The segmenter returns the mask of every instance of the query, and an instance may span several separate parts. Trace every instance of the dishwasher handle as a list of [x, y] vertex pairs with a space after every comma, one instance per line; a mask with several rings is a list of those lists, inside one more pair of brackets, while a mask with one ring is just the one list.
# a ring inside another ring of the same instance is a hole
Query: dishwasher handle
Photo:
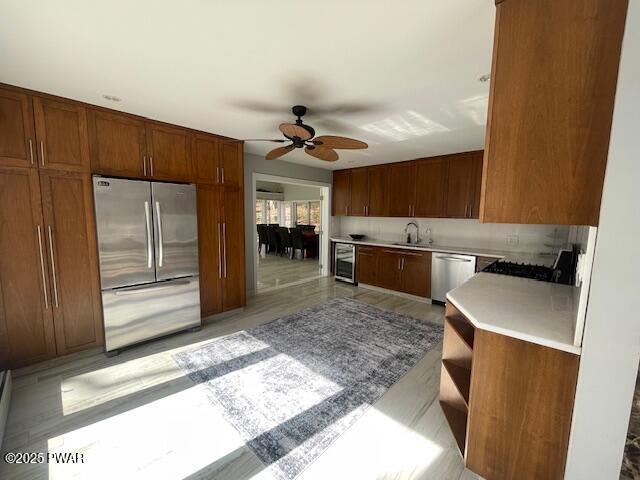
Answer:
[[456, 257], [452, 256], [435, 256], [436, 259], [441, 260], [447, 261], [464, 262], [472, 262], [473, 260], [469, 258]]

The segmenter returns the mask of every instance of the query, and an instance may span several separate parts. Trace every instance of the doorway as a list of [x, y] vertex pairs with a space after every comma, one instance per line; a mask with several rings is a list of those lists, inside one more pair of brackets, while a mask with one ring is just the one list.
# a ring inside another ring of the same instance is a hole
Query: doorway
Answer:
[[330, 185], [325, 183], [253, 173], [253, 202], [251, 206], [253, 211], [254, 287], [257, 294], [283, 288], [291, 288], [328, 274], [329, 230], [329, 199]]

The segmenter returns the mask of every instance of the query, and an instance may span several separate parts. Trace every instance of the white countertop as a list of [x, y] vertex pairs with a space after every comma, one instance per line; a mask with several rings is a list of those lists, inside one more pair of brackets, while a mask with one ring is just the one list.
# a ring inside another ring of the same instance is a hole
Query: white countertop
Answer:
[[574, 332], [578, 310], [580, 288], [570, 286], [503, 275], [481, 272], [459, 287], [449, 292], [446, 297], [478, 328], [579, 355], [582, 347], [574, 345]]
[[521, 252], [511, 252], [469, 247], [460, 247], [436, 244], [396, 245], [394, 241], [380, 240], [368, 238], [356, 241], [347, 236], [333, 236], [330, 241], [334, 242], [347, 243], [392, 248], [425, 251], [441, 252], [479, 256], [492, 257], [514, 262], [552, 266], [555, 260], [555, 255], [544, 255]]

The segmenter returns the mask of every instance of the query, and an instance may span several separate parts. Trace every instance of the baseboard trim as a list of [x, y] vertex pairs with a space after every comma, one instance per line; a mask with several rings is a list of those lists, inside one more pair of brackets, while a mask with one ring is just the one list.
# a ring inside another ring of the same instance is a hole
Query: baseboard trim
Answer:
[[432, 299], [408, 294], [404, 292], [400, 292], [359, 282], [357, 286], [367, 289], [379, 292], [393, 295], [424, 303], [429, 304], [433, 304]]

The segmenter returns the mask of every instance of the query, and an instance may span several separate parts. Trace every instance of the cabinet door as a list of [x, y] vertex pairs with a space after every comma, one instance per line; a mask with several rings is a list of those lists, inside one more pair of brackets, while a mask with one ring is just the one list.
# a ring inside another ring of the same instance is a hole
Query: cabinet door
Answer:
[[56, 336], [57, 353], [61, 355], [103, 344], [103, 340], [99, 278], [95, 232], [95, 224], [90, 175], [86, 174], [47, 171], [40, 174], [44, 216], [44, 234], [49, 265], [54, 320]]
[[369, 197], [368, 172], [366, 168], [351, 169], [350, 201], [349, 216], [367, 216]]
[[44, 98], [34, 97], [33, 101], [39, 162], [41, 168], [82, 172], [89, 172], [90, 168], [87, 120], [86, 109], [79, 104], [71, 102], [63, 102]]
[[446, 216], [452, 218], [469, 218], [473, 199], [473, 180], [475, 169], [472, 155], [469, 153], [448, 156], [449, 168], [447, 187]]
[[377, 286], [388, 289], [397, 291], [401, 290], [401, 256], [399, 253], [388, 250], [380, 250], [378, 256], [378, 265]]
[[469, 218], [479, 218], [482, 182], [484, 150], [472, 153], [473, 161], [473, 170], [474, 170], [472, 182], [472, 191], [473, 191]]
[[347, 170], [333, 171], [333, 216], [345, 216], [349, 214], [351, 195], [350, 191], [351, 179], [351, 171]]
[[221, 264], [222, 255], [221, 216], [221, 201], [219, 188], [215, 185], [199, 184], [197, 188], [198, 236], [201, 315], [204, 317], [218, 313], [222, 311], [221, 281], [222, 277]]
[[223, 310], [226, 311], [245, 306], [245, 271], [244, 236], [243, 189], [229, 187], [222, 187], [223, 204], [222, 247], [223, 252], [222, 261], [222, 288]]
[[219, 183], [220, 173], [219, 161], [220, 151], [220, 144], [216, 137], [203, 134], [194, 134], [192, 146], [193, 160], [193, 168], [194, 180], [198, 183], [215, 184]]
[[36, 162], [35, 151], [35, 135], [31, 96], [9, 90], [0, 89], [0, 166], [21, 166], [26, 167], [35, 166]]
[[402, 291], [406, 293], [422, 297], [429, 298], [431, 294], [431, 252], [403, 252], [403, 258], [401, 266], [402, 276]]
[[444, 216], [445, 210], [448, 161], [442, 157], [435, 157], [416, 161], [416, 191], [415, 210], [414, 215], [418, 217], [435, 218]]
[[92, 172], [118, 176], [140, 178], [145, 178], [148, 173], [148, 164], [146, 156], [146, 136], [144, 122], [134, 117], [91, 109], [89, 113], [89, 131], [91, 162]]
[[149, 173], [152, 178], [160, 180], [191, 181], [191, 151], [192, 143], [191, 134], [188, 130], [177, 127], [171, 127], [147, 121], [147, 149], [149, 156]]
[[402, 217], [409, 217], [413, 216], [415, 197], [416, 176], [415, 178], [416, 165], [415, 162], [400, 162], [402, 163], [392, 164], [389, 168], [389, 188], [387, 194], [389, 198], [388, 209], [389, 216]]
[[243, 182], [243, 144], [240, 142], [221, 142], [220, 169], [220, 183], [225, 186], [238, 187], [242, 186]]
[[357, 282], [377, 286], [378, 257], [376, 249], [372, 247], [367, 247], [357, 246]]
[[381, 166], [368, 167], [368, 182], [369, 196], [367, 212], [368, 216], [381, 217], [388, 215], [388, 166], [385, 165]]
[[44, 360], [55, 355], [55, 341], [48, 267], [42, 218], [40, 193], [37, 170], [2, 167], [0, 171], [0, 369], [13, 368]]

